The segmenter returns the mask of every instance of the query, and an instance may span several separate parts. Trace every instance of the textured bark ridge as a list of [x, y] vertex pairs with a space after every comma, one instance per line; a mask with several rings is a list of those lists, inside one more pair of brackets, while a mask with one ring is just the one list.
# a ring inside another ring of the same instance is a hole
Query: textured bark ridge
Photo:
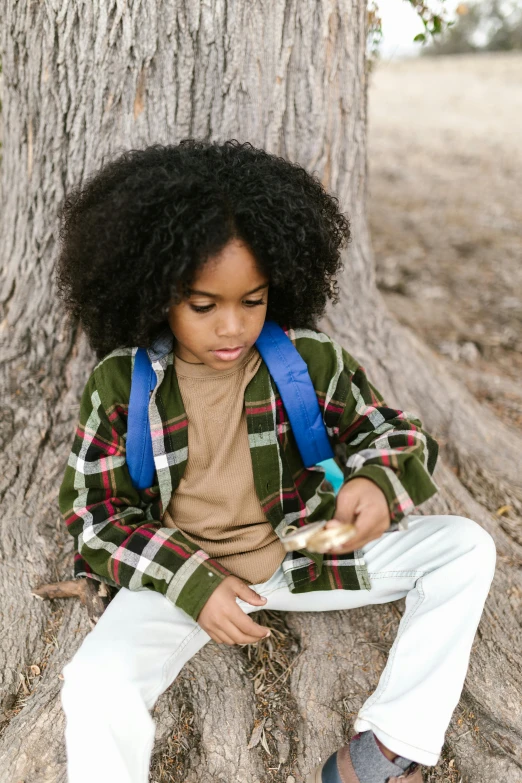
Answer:
[[[248, 140], [315, 170], [351, 216], [354, 238], [341, 282], [343, 303], [329, 312], [322, 326], [358, 358], [391, 404], [416, 412], [443, 447], [435, 478], [442, 491], [420, 510], [470, 516], [491, 532], [498, 546], [498, 569], [474, 646], [464, 692], [449, 729], [443, 763], [428, 775], [429, 781], [522, 782], [521, 640], [518, 617], [521, 601], [522, 438], [486, 412], [415, 336], [391, 320], [377, 291], [365, 219], [366, 132], [365, 7], [361, 1], [323, 0], [313, 3], [179, 0], [89, 3], [51, 1], [7, 5], [1, 24], [3, 156], [1, 172], [0, 383], [0, 593], [0, 783], [63, 783], [66, 779], [63, 714], [60, 707], [61, 671], [92, 627], [86, 606], [77, 599], [38, 600], [32, 593], [35, 587], [71, 578], [72, 545], [58, 512], [57, 493], [72, 440], [82, 389], [95, 361], [80, 330], [67, 327], [51, 282], [57, 237], [56, 209], [68, 188], [117, 151], [154, 142], [173, 142], [189, 136]], [[348, 612], [284, 614], [281, 641], [292, 654], [291, 664], [268, 699], [246, 650], [210, 644], [191, 660], [156, 705], [157, 734], [151, 773], [152, 781], [241, 781], [302, 780], [308, 771], [350, 735], [353, 716], [377, 682], [402, 611], [401, 604]], [[512, 507], [508, 515], [495, 515], [500, 506]]]

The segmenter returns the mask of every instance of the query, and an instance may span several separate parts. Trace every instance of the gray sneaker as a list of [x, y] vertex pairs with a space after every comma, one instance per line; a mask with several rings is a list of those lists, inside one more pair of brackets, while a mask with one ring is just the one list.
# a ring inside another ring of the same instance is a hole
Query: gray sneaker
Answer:
[[[333, 753], [325, 762], [320, 764], [310, 773], [306, 779], [306, 783], [360, 783], [359, 779], [356, 774], [350, 757], [349, 744], [342, 746], [339, 750]], [[388, 783], [423, 783], [423, 780], [420, 767], [415, 764], [410, 770], [397, 777], [392, 777], [388, 779]]]

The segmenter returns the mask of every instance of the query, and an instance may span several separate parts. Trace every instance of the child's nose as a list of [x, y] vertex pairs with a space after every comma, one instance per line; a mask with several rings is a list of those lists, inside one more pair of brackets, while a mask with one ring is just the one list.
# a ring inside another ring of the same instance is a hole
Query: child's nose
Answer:
[[227, 338], [231, 339], [240, 337], [244, 333], [245, 327], [244, 318], [243, 314], [230, 313], [226, 314], [223, 314], [217, 329], [217, 335], [221, 338]]

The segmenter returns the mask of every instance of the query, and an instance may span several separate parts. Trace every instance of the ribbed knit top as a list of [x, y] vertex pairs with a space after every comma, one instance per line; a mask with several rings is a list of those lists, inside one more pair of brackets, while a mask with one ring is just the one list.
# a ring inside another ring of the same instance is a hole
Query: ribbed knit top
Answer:
[[283, 560], [286, 552], [263, 511], [255, 490], [244, 403], [245, 388], [256, 373], [262, 360], [254, 345], [237, 366], [228, 370], [216, 370], [204, 364], [189, 363], [174, 355], [174, 364], [188, 420], [188, 460], [184, 474], [166, 509], [162, 522], [165, 527], [178, 527], [188, 539], [197, 544], [208, 554], [219, 561], [230, 571], [250, 584], [258, 584], [269, 579]]

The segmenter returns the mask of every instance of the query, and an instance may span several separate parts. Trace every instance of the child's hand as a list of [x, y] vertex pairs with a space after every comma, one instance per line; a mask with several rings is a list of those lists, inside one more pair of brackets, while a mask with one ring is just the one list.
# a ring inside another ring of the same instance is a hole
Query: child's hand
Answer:
[[230, 645], [255, 643], [269, 634], [269, 629], [260, 625], [252, 620], [241, 608], [235, 600], [236, 596], [252, 605], [261, 606], [266, 603], [266, 599], [260, 596], [253, 590], [240, 578], [230, 575], [215, 589], [199, 614], [197, 619], [198, 623], [214, 641]]
[[373, 482], [368, 479], [362, 477], [353, 479], [340, 489], [336, 499], [336, 509], [334, 518], [327, 523], [326, 529], [351, 522], [356, 527], [356, 534], [348, 541], [343, 546], [326, 550], [330, 554], [344, 554], [359, 549], [369, 542], [380, 537], [389, 527], [391, 522], [388, 502], [382, 490]]

